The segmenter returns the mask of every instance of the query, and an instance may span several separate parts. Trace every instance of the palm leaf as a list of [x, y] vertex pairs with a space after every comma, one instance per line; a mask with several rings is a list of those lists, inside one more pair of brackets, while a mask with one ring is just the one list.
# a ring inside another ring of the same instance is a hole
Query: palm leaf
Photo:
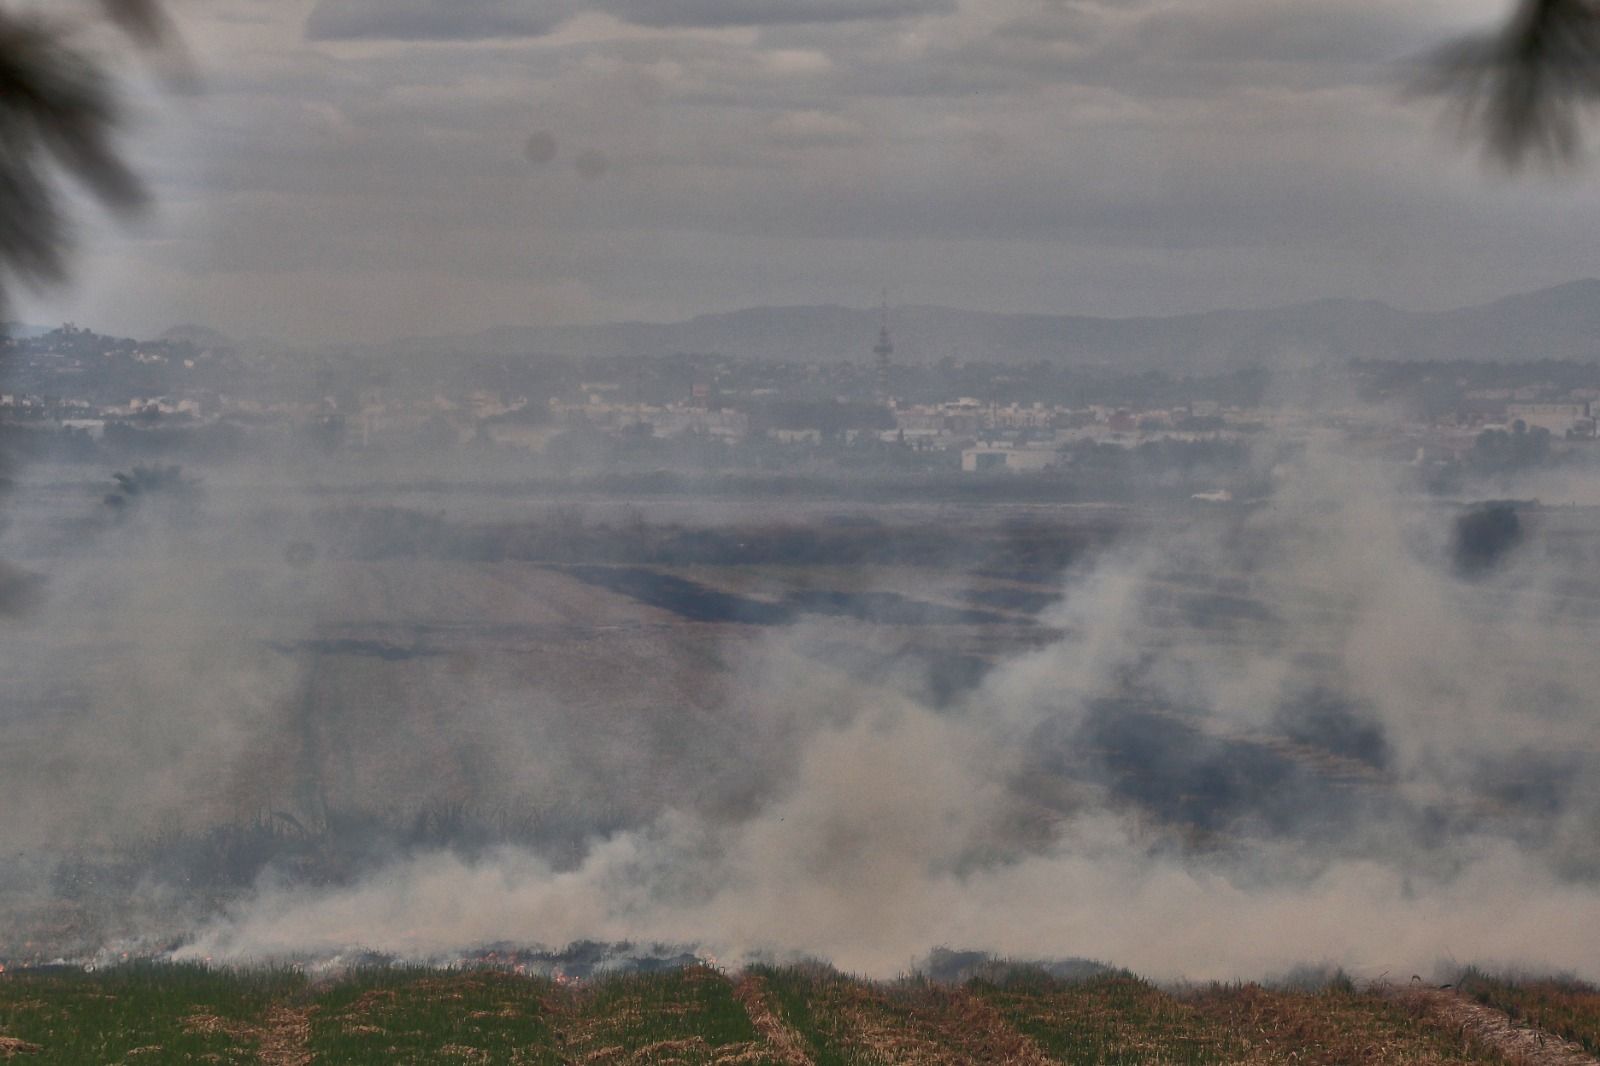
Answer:
[[1600, 97], [1600, 3], [1595, 0], [1520, 0], [1506, 25], [1494, 33], [1463, 38], [1434, 54], [1419, 89], [1452, 97], [1465, 131], [1475, 138], [1481, 138], [1490, 154], [1513, 169], [1534, 161], [1561, 163], [1576, 160], [1581, 148], [1581, 122], [1584, 110]]
[[114, 136], [122, 118], [115, 93], [100, 64], [71, 44], [67, 31], [59, 24], [34, 16], [0, 14], [0, 296], [11, 280], [38, 283], [62, 278], [72, 231], [62, 207], [61, 176], [71, 176], [106, 206], [121, 212], [134, 211], [146, 201], [144, 188], [116, 151]]

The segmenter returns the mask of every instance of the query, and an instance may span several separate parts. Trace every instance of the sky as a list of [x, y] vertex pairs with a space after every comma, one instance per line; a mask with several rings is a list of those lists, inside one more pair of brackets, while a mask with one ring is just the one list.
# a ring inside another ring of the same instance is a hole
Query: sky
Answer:
[[153, 189], [156, 208], [131, 224], [85, 211], [73, 283], [18, 302], [26, 321], [73, 319], [105, 331], [147, 336], [181, 321], [298, 342], [371, 341], [506, 325], [667, 319], [756, 305], [896, 302], [996, 310], [1129, 316], [1272, 305], [1330, 297], [1373, 298], [1416, 309], [1458, 306], [1599, 273], [1600, 169], [1508, 176], [1461, 142], [1444, 105], [1405, 93], [1419, 54], [1504, 16], [1501, 0], [1217, 0], [1200, 6], [1186, 0], [170, 0], [196, 75], [185, 88], [147, 61], [124, 71], [134, 103], [123, 143]]

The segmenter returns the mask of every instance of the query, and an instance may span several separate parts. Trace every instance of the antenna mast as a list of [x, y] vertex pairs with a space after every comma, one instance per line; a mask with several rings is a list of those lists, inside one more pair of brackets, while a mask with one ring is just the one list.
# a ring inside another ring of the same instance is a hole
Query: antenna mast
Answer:
[[878, 340], [872, 351], [875, 355], [878, 378], [878, 400], [885, 403], [890, 402], [889, 383], [892, 356], [894, 349], [889, 330], [887, 298], [887, 288], [882, 293], [880, 328]]

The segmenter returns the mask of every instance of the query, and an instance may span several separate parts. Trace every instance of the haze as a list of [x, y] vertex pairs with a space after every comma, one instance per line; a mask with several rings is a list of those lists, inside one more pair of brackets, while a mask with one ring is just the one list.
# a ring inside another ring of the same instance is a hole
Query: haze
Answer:
[[1591, 249], [1597, 186], [1584, 167], [1507, 177], [1450, 130], [1445, 103], [1403, 93], [1422, 53], [1503, 14], [1495, 5], [1021, 0], [314, 0], [193, 0], [174, 7], [192, 72], [155, 47], [121, 67], [137, 110], [122, 134], [157, 209], [115, 226], [86, 207], [73, 284], [24, 299], [4, 339], [0, 456], [8, 461], [0, 537], [0, 967], [142, 958], [339, 966], [368, 954], [438, 965], [528, 956], [545, 969], [815, 959], [886, 977], [942, 948], [1088, 968], [1095, 959], [1162, 978], [1253, 978], [1327, 961], [1361, 976], [1422, 973], [1443, 959], [1599, 976], [1600, 666], [1600, 286]]
[[1409, 309], [1455, 307], [1594, 273], [1587, 231], [1600, 206], [1593, 183], [1569, 177], [1508, 181], [1457, 145], [1439, 107], [1403, 98], [1411, 60], [1444, 41], [1502, 18], [1502, 4], [1341, 0], [1313, 5], [1231, 0], [1199, 10], [1172, 2], [861, 0], [792, 3], [374, 0], [186, 0], [176, 9], [198, 69], [199, 91], [184, 97], [151, 76], [127, 143], [161, 207], [134, 230], [94, 223], [77, 287], [23, 304], [25, 321], [81, 319], [111, 332], [149, 337], [177, 322], [198, 322], [232, 334], [304, 341], [372, 341], [496, 326], [680, 318], [748, 306], [832, 303], [870, 307], [885, 286], [895, 301], [986, 310], [1131, 315], [1274, 305], [1328, 297], [1379, 298]]

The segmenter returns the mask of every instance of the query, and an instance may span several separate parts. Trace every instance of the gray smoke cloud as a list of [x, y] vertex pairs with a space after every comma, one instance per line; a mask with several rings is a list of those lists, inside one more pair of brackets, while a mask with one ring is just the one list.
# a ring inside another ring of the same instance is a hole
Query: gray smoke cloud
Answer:
[[[218, 498], [206, 537], [112, 528], [99, 548], [58, 569], [49, 609], [24, 624], [8, 655], [12, 678], [81, 677], [80, 711], [8, 745], [6, 848], [24, 850], [277, 810], [351, 852], [306, 874], [304, 853], [277, 859], [208, 919], [183, 910], [178, 957], [245, 962], [370, 950], [428, 960], [496, 941], [558, 946], [581, 939], [690, 944], [723, 960], [819, 955], [858, 973], [892, 975], [941, 944], [1024, 957], [1096, 957], [1162, 977], [1250, 977], [1308, 962], [1335, 962], [1363, 974], [1417, 971], [1445, 957], [1592, 973], [1600, 908], [1593, 777], [1596, 603], [1578, 555], [1547, 534], [1560, 515], [1528, 514], [1529, 538], [1487, 570], [1464, 577], [1452, 561], [1458, 510], [1401, 494], [1385, 469], [1317, 441], [1274, 469], [1271, 499], [1229, 510], [1157, 509], [1149, 529], [1069, 571], [1030, 651], [1008, 652], [952, 697], [933, 699], [925, 663], [871, 622], [834, 619], [704, 630], [649, 613], [615, 614], [569, 578], [498, 563], [286, 561], [272, 546], [311, 518], [266, 523]], [[443, 811], [490, 813], [519, 830], [472, 841], [462, 824], [405, 839], [391, 828]], [[354, 619], [406, 616], [406, 602], [427, 603], [432, 628], [355, 636]], [[149, 875], [129, 891], [154, 911], [183, 893]]]
[[64, 558], [39, 541], [61, 536], [58, 524], [12, 528], [9, 557], [45, 577], [37, 607], [7, 622], [5, 743], [0, 754], [8, 795], [0, 830], [0, 850], [59, 845], [65, 840], [93, 848], [135, 836], [201, 826], [270, 797], [256, 794], [249, 766], [269, 755], [264, 742], [281, 731], [284, 709], [293, 705], [301, 671], [271, 644], [299, 626], [285, 606], [298, 600], [295, 577], [282, 562], [241, 566], [230, 545], [247, 534], [248, 516], [211, 514], [197, 530], [194, 515], [140, 516], [114, 523], [107, 508], [88, 503], [106, 525]]
[[[372, 950], [415, 959], [451, 958], [496, 941], [557, 947], [579, 940], [685, 944], [724, 960], [816, 956], [873, 976], [901, 972], [939, 944], [1016, 956], [1094, 957], [1163, 977], [1247, 977], [1325, 961], [1365, 974], [1419, 972], [1443, 958], [1592, 973], [1600, 897], [1592, 641], [1600, 614], [1577, 511], [1517, 512], [1518, 536], [1481, 564], [1459, 565], [1471, 511], [1408, 493], [1393, 468], [1321, 438], [1256, 449], [1265, 497], [1237, 506], [1158, 505], [1116, 542], [1067, 569], [1034, 624], [950, 676], [969, 618], [941, 638], [861, 612], [820, 616], [777, 596], [740, 568], [710, 567], [640, 590], [637, 572], [483, 557], [480, 525], [530, 504], [467, 496], [479, 510], [459, 528], [422, 511], [371, 506], [370, 470], [245, 464], [208, 470], [201, 490], [115, 509], [42, 468], [14, 496], [5, 556], [47, 577], [37, 606], [5, 621], [0, 851], [12, 857], [0, 901], [25, 916], [65, 907], [83, 927], [63, 941], [80, 954], [118, 943], [237, 963]], [[964, 602], [979, 580], [971, 563], [919, 570], [800, 571], [878, 606]], [[618, 511], [624, 531], [667, 519], [705, 526], [820, 520], [813, 506], [697, 502]], [[598, 529], [571, 503], [552, 503], [537, 527], [576, 548]]]

